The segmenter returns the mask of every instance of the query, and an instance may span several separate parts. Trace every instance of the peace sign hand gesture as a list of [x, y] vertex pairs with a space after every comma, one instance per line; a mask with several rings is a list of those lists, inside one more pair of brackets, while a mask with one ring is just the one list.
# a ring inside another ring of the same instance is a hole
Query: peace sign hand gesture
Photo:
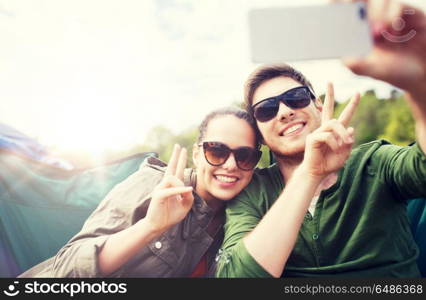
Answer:
[[183, 220], [192, 206], [194, 199], [192, 192], [193, 188], [190, 186], [184, 186], [183, 177], [187, 159], [187, 152], [185, 148], [181, 148], [179, 145], [175, 145], [169, 163], [162, 180], [153, 190], [151, 202], [148, 209], [146, 217], [146, 221], [149, 222], [154, 230], [161, 233]]
[[302, 165], [307, 169], [309, 174], [316, 177], [324, 177], [331, 173], [335, 172], [342, 167], [349, 156], [354, 142], [354, 129], [351, 127], [347, 127], [354, 113], [359, 102], [360, 97], [358, 93], [353, 97], [342, 112], [337, 120], [332, 118], [334, 110], [334, 91], [333, 86], [330, 82], [327, 87], [326, 95], [322, 112], [321, 126], [313, 132], [307, 136], [304, 159]]

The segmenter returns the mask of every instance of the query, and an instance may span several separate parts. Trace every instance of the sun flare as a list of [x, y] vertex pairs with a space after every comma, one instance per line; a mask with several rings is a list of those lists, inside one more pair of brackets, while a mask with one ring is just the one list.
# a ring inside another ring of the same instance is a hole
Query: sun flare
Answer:
[[131, 146], [132, 142], [126, 132], [126, 122], [119, 115], [119, 108], [117, 104], [98, 103], [95, 101], [85, 103], [79, 102], [68, 105], [58, 114], [55, 124], [54, 135], [50, 144], [61, 151], [74, 152], [80, 152], [88, 154], [95, 160], [101, 159], [104, 154], [109, 151], [117, 151]]

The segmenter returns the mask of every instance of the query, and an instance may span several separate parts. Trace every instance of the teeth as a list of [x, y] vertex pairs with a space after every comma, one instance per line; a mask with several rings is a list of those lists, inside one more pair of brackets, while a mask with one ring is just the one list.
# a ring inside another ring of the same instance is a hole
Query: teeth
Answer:
[[284, 134], [289, 134], [297, 130], [302, 127], [303, 127], [303, 124], [298, 124], [293, 126], [292, 126], [285, 131]]
[[233, 177], [232, 177], [217, 175], [216, 178], [220, 181], [224, 182], [229, 183], [237, 181], [237, 178]]

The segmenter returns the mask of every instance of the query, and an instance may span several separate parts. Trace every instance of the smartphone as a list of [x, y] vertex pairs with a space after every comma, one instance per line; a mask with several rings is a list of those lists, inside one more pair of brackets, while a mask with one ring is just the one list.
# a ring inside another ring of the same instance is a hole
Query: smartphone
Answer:
[[373, 44], [370, 31], [365, 3], [360, 2], [352, 3], [336, 3], [318, 6], [288, 7], [274, 7], [250, 10], [248, 15], [251, 56], [253, 63], [272, 63], [319, 59], [339, 58], [347, 56], [356, 57], [364, 56], [370, 52]]

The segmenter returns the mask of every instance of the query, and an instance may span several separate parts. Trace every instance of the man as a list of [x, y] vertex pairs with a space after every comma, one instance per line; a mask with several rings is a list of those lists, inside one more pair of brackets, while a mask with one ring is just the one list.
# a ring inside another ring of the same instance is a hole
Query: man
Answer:
[[[222, 277], [314, 276], [399, 277], [415, 277], [420, 275], [416, 263], [418, 251], [410, 231], [406, 209], [406, 200], [426, 196], [426, 19], [422, 11], [394, 2], [382, 0], [371, 1], [367, 4], [375, 42], [373, 52], [367, 58], [346, 60], [346, 65], [355, 73], [386, 81], [406, 91], [406, 97], [416, 123], [416, 144], [408, 147], [396, 147], [384, 141], [374, 141], [354, 149], [348, 158], [347, 150], [353, 142], [353, 130], [347, 127], [356, 99], [351, 102], [350, 114], [341, 116], [337, 121], [332, 119], [333, 88], [329, 85], [324, 106], [313, 95], [310, 84], [303, 75], [286, 65], [262, 67], [254, 72], [247, 82], [246, 91], [246, 104], [257, 120], [257, 125], [265, 143], [275, 155], [277, 164], [257, 172], [248, 187], [227, 207], [227, 222], [225, 226], [225, 240], [219, 256], [220, 261], [217, 276]], [[417, 34], [410, 40], [403, 43], [395, 43], [384, 38], [383, 32], [397, 34], [391, 27], [392, 21], [403, 17], [407, 30], [415, 30]], [[414, 9], [415, 14], [403, 14], [408, 9]]]

